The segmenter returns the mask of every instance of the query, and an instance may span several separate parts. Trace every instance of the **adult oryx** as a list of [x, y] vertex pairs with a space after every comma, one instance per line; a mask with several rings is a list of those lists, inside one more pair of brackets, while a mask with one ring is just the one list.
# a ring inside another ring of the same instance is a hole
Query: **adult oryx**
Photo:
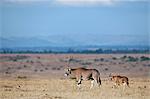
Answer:
[[66, 71], [65, 74], [65, 76], [72, 75], [76, 78], [78, 88], [79, 87], [80, 87], [82, 80], [91, 80], [89, 79], [93, 80], [91, 82], [91, 87], [89, 88], [91, 88], [96, 84], [98, 86], [102, 85], [101, 84], [100, 74], [98, 70], [94, 69], [88, 69], [80, 67], [81, 68], [75, 68], [73, 69], [69, 67], [64, 71]]

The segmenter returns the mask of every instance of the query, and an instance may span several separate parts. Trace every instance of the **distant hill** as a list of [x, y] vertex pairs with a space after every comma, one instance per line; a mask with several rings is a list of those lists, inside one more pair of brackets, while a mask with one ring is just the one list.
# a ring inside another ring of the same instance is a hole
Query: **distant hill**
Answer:
[[71, 35], [67, 34], [69, 35], [55, 35], [31, 37], [0, 37], [0, 47], [3, 48], [10, 48], [27, 47], [78, 47], [76, 46], [85, 47], [89, 46], [92, 47], [97, 47], [101, 46], [106, 47], [112, 47], [117, 46], [122, 47], [126, 46], [127, 47], [137, 47], [150, 46], [148, 40], [143, 41], [141, 40], [135, 41], [137, 40], [133, 40], [133, 36], [132, 38], [124, 39], [113, 37], [104, 36], [104, 37], [99, 36], [95, 35], [76, 35]]
[[81, 43], [83, 42], [78, 42], [78, 40], [75, 41], [75, 40], [65, 37], [60, 37], [53, 36], [49, 37], [44, 37], [46, 38], [42, 37], [28, 37], [30, 38], [24, 37], [19, 38], [21, 37], [13, 37], [9, 38], [11, 37], [8, 38], [0, 37], [0, 40], [1, 48], [7, 48], [22, 47], [42, 47], [53, 46], [57, 47], [60, 46], [58, 47], [67, 46], [75, 46], [83, 44]]

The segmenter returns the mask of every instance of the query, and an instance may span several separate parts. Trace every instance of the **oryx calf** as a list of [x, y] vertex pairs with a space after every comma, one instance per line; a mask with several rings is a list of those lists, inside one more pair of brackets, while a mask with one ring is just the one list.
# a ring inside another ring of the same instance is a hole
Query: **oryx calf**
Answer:
[[75, 77], [77, 82], [77, 86], [80, 87], [82, 80], [88, 80], [92, 79], [91, 83], [91, 87], [89, 88], [91, 88], [95, 85], [93, 84], [97, 84], [97, 86], [101, 85], [101, 83], [100, 74], [98, 70], [94, 69], [88, 69], [84, 68], [80, 67], [82, 68], [77, 68], [73, 69], [69, 68], [66, 69], [65, 76], [71, 75]]
[[126, 85], [127, 86], [129, 87], [129, 82], [128, 77], [124, 76], [117, 75], [113, 75], [113, 77], [110, 73], [109, 77], [111, 77], [111, 79], [109, 79], [115, 83], [114, 86], [115, 87], [122, 85], [124, 86], [124, 89]]

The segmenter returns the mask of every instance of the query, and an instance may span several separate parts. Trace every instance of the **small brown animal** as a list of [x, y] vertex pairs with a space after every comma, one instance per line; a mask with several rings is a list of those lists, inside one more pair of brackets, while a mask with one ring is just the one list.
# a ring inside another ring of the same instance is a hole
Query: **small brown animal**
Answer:
[[114, 86], [115, 87], [122, 85], [123, 85], [125, 89], [125, 86], [128, 86], [129, 88], [129, 82], [128, 77], [124, 76], [116, 75], [111, 75], [111, 74], [108, 76], [112, 78], [110, 80], [114, 82], [115, 83]]

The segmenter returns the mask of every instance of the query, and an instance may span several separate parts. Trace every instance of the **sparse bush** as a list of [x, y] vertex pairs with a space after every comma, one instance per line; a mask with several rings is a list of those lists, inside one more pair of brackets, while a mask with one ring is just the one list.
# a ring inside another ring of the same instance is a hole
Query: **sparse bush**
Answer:
[[36, 63], [42, 63], [40, 61], [36, 61]]
[[67, 62], [67, 60], [61, 59], [58, 60], [61, 62]]
[[60, 68], [63, 68], [65, 66], [60, 66]]
[[57, 70], [60, 70], [60, 68], [57, 68]]
[[150, 64], [146, 65], [149, 67], [150, 67]]
[[143, 64], [144, 67], [150, 67], [150, 64]]
[[117, 60], [117, 58], [116, 57], [112, 57], [113, 60]]
[[25, 68], [28, 66], [26, 65], [22, 66]]
[[123, 68], [128, 68], [125, 66], [123, 66]]
[[103, 69], [106, 71], [108, 71], [108, 68]]
[[35, 62], [31, 60], [32, 61], [28, 60], [25, 62], [33, 64]]
[[118, 62], [118, 64], [123, 64], [120, 62]]
[[138, 58], [135, 58], [131, 56], [128, 56], [128, 59], [125, 61], [130, 62], [135, 62], [139, 60]]
[[8, 88], [13, 88], [13, 86], [4, 85], [4, 86], [1, 87]]
[[101, 61], [101, 59], [96, 59], [98, 58], [94, 59], [95, 62]]
[[138, 69], [141, 71], [143, 71], [143, 68]]
[[80, 64], [84, 65], [91, 65], [93, 63], [89, 62], [84, 62]]
[[40, 59], [40, 56], [37, 56], [37, 59]]
[[63, 98], [59, 96], [55, 96], [54, 99], [61, 99]]
[[132, 67], [135, 67], [137, 65], [132, 65]]
[[40, 72], [43, 72], [45, 70], [41, 69]]
[[77, 63], [82, 61], [81, 60], [72, 58], [68, 61], [73, 62]]
[[125, 58], [124, 59], [128, 57], [125, 55], [121, 58]]
[[21, 69], [21, 67], [17, 67], [17, 69]]
[[5, 74], [10, 74], [10, 72], [6, 71]]
[[120, 59], [124, 60], [128, 57], [125, 55], [124, 56], [120, 58]]
[[45, 69], [46, 70], [48, 70], [47, 66]]
[[140, 59], [142, 61], [149, 61], [150, 59], [150, 58], [145, 56], [141, 56]]
[[103, 58], [98, 58], [100, 59], [94, 59], [95, 62], [102, 61], [103, 62], [104, 61], [108, 61]]
[[9, 60], [13, 60], [11, 61], [17, 62], [19, 60], [25, 59], [29, 57], [27, 56], [18, 55], [14, 56], [6, 56], [4, 57], [8, 59]]
[[18, 79], [27, 79], [27, 76], [17, 76]]
[[57, 67], [59, 68], [55, 67], [52, 67], [52, 70], [61, 70], [61, 68]]
[[26, 59], [26, 63], [29, 63], [31, 61], [27, 60]]
[[8, 70], [12, 68], [10, 67], [7, 68]]
[[105, 62], [109, 62], [108, 58], [106, 61], [105, 59]]
[[17, 62], [17, 59], [15, 58], [13, 59], [12, 60], [12, 61]]
[[56, 67], [52, 67], [52, 70], [56, 70]]
[[104, 58], [101, 58], [100, 61], [104, 61]]
[[33, 71], [37, 72], [39, 70], [36, 69]]

